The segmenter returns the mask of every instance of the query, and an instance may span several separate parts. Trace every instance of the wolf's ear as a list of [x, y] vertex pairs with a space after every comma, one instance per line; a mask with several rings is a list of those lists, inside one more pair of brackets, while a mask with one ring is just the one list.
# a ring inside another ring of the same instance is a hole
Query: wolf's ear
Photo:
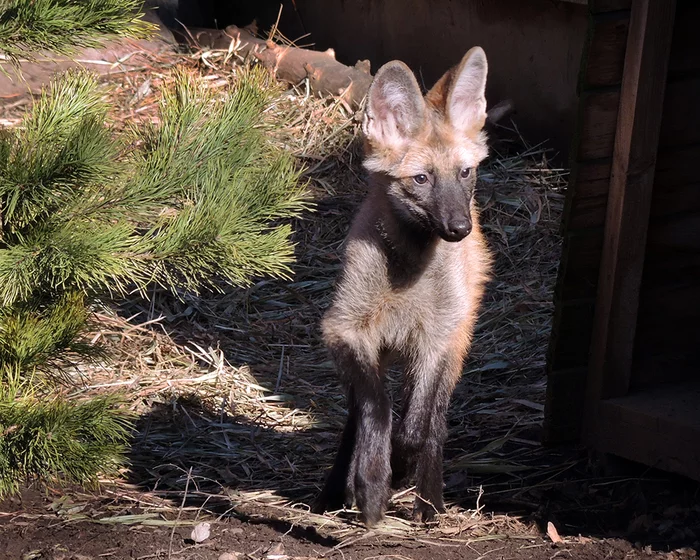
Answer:
[[458, 130], [467, 133], [483, 129], [487, 115], [486, 110], [485, 90], [488, 66], [485, 53], [481, 47], [473, 47], [466, 53], [461, 62], [454, 71], [446, 101], [445, 109], [448, 120]]
[[425, 104], [417, 82], [411, 70], [403, 63], [399, 61], [392, 61], [381, 67], [377, 73], [369, 90], [363, 123], [363, 131], [370, 142], [391, 147], [398, 147], [417, 133], [421, 126], [425, 115]]

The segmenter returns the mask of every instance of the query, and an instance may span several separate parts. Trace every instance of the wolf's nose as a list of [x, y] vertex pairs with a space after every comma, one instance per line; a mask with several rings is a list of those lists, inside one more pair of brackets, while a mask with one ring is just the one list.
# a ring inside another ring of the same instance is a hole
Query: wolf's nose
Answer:
[[471, 224], [466, 220], [458, 220], [449, 223], [448, 228], [448, 232], [452, 237], [457, 238], [463, 238], [467, 236], [471, 231]]

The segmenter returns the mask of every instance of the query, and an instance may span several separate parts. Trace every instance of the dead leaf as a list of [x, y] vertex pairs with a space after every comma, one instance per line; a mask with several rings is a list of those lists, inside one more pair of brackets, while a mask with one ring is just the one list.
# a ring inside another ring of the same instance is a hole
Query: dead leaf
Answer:
[[209, 538], [211, 525], [207, 522], [203, 522], [196, 525], [193, 529], [191, 535], [191, 539], [196, 543], [200, 543]]
[[266, 558], [269, 560], [283, 560], [289, 557], [285, 554], [284, 545], [280, 542], [271, 548], [267, 553]]
[[562, 543], [563, 541], [553, 523], [550, 521], [547, 525], [547, 534], [553, 543]]

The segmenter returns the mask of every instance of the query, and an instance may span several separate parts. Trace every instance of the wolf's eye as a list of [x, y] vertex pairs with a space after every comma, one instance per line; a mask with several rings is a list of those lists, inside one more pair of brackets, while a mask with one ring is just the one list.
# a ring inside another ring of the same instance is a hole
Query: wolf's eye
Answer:
[[420, 185], [422, 185], [428, 182], [428, 179], [427, 175], [423, 174], [419, 174], [413, 177], [413, 178], [416, 183]]
[[463, 168], [460, 172], [460, 176], [462, 179], [466, 179], [470, 177], [472, 173], [472, 168], [470, 168], [466, 167], [468, 168]]

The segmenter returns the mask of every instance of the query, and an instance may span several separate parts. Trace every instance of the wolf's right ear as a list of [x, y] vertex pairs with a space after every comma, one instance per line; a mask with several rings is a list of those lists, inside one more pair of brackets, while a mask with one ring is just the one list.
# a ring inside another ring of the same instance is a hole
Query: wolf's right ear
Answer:
[[454, 72], [446, 102], [446, 110], [449, 120], [456, 129], [464, 132], [481, 130], [485, 123], [487, 115], [486, 108], [485, 91], [488, 67], [486, 56], [482, 48], [477, 46], [472, 48], [467, 52]]
[[419, 87], [414, 75], [406, 65], [399, 61], [392, 61], [381, 67], [377, 73], [369, 90], [363, 123], [363, 132], [371, 143], [391, 147], [399, 147], [420, 130], [425, 114], [425, 104]]

